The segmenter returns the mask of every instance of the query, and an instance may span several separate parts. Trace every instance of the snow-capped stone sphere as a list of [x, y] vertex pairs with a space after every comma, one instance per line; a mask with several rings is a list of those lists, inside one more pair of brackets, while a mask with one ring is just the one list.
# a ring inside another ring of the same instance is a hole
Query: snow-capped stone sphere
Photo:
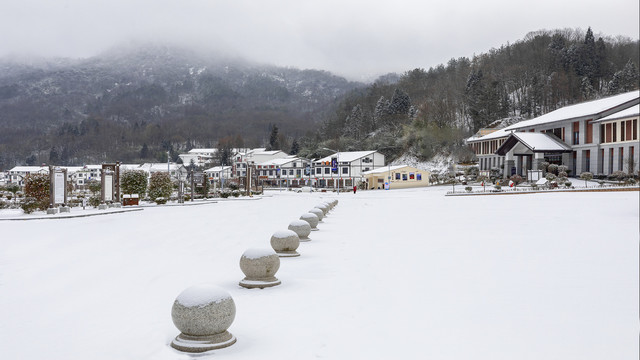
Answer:
[[300, 256], [300, 254], [295, 250], [299, 247], [300, 241], [297, 233], [291, 230], [281, 230], [283, 231], [278, 231], [273, 234], [270, 241], [272, 247], [275, 251], [280, 257], [289, 257]]
[[324, 215], [325, 217], [329, 210], [329, 208], [326, 204], [322, 204], [322, 203], [317, 205], [313, 208], [320, 209], [323, 213], [323, 217]]
[[317, 215], [312, 213], [306, 213], [301, 215], [300, 219], [305, 221], [308, 222], [311, 227], [312, 232], [313, 231], [318, 231], [317, 227], [319, 220]]
[[248, 288], [262, 288], [275, 286], [282, 283], [274, 276], [280, 266], [280, 261], [279, 257], [273, 249], [267, 248], [251, 248], [244, 252], [240, 259], [240, 268], [246, 277], [238, 285]]
[[188, 288], [178, 295], [173, 305], [171, 313], [173, 322], [181, 332], [171, 343], [172, 347], [181, 351], [197, 353], [229, 346], [236, 342], [236, 338], [227, 331], [235, 318], [236, 310], [235, 304], [230, 294], [219, 287], [209, 284], [200, 284]]
[[296, 232], [301, 242], [306, 241], [310, 241], [309, 236], [309, 235], [311, 231], [311, 227], [307, 221], [301, 220], [294, 220], [289, 224], [288, 229], [293, 231]]
[[316, 207], [310, 210], [309, 209], [309, 213], [313, 213], [314, 214], [318, 217], [318, 221], [321, 222], [324, 217], [324, 213], [323, 210]]

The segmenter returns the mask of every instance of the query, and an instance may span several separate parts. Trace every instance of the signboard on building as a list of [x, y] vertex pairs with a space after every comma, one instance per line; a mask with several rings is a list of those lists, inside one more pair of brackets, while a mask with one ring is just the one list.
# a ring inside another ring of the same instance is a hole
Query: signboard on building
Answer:
[[104, 201], [113, 201], [113, 174], [105, 174], [104, 177]]
[[338, 171], [338, 163], [337, 158], [331, 158], [331, 169], [332, 173], [337, 173]]
[[65, 192], [66, 188], [65, 183], [65, 174], [60, 171], [55, 171], [54, 176], [54, 205], [59, 204], [65, 204]]

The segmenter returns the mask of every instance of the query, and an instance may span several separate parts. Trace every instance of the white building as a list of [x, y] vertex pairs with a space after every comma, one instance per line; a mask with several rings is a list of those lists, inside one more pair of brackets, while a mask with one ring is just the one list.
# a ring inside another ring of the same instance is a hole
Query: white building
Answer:
[[215, 156], [218, 150], [217, 149], [203, 148], [189, 150], [187, 154], [180, 154], [179, 157], [182, 161], [185, 166], [190, 166], [192, 161], [195, 166], [200, 167], [204, 167], [208, 166], [212, 163]]
[[236, 177], [246, 177], [247, 167], [250, 166], [276, 159], [280, 159], [288, 157], [289, 155], [282, 151], [278, 150], [268, 151], [264, 148], [258, 148], [254, 149], [240, 149], [233, 155], [233, 175]]
[[7, 172], [8, 178], [8, 183], [14, 184], [18, 184], [20, 186], [24, 186], [24, 177], [29, 174], [38, 173], [43, 173], [48, 174], [49, 170], [48, 166], [16, 166]]
[[181, 164], [171, 163], [170, 164], [164, 163], [144, 163], [137, 168], [137, 170], [144, 170], [150, 175], [157, 172], [169, 172], [172, 178], [177, 179], [186, 180], [187, 176], [187, 170], [185, 166]]
[[217, 166], [208, 169], [204, 171], [206, 174], [211, 185], [221, 184], [231, 178], [232, 172], [232, 166]]
[[258, 181], [263, 184], [267, 185], [287, 187], [292, 186], [302, 186], [308, 183], [310, 179], [310, 162], [295, 156], [287, 156], [289, 157], [269, 160], [255, 165], [255, 170], [258, 177]]
[[384, 155], [375, 151], [355, 151], [351, 152], [338, 152], [326, 157], [313, 161], [313, 165], [312, 176], [315, 186], [324, 187], [330, 187], [349, 188], [359, 184], [361, 182], [365, 181], [364, 172], [385, 166], [385, 160]]

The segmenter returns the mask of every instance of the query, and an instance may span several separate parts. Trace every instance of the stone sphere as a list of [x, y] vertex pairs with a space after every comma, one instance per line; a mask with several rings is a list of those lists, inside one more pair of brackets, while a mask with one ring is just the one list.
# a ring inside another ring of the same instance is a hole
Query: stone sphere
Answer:
[[174, 302], [171, 313], [173, 322], [178, 329], [184, 334], [194, 336], [202, 336], [213, 335], [223, 333], [229, 328], [235, 318], [236, 310], [235, 304], [230, 294], [221, 288], [210, 284], [203, 284], [190, 287], [180, 293]]
[[299, 247], [300, 241], [297, 233], [291, 230], [281, 230], [283, 231], [278, 231], [273, 234], [270, 241], [272, 247], [276, 252], [280, 256], [298, 256], [301, 255], [295, 251]]
[[240, 260], [240, 268], [245, 275], [247, 280], [258, 280], [271, 281], [276, 280], [274, 276], [280, 266], [280, 261], [279, 257], [275, 252], [275, 251], [269, 248], [253, 248], [245, 251]]
[[324, 217], [324, 213], [323, 210], [316, 207], [310, 210], [309, 209], [309, 213], [313, 213], [314, 214], [318, 217], [318, 221], [321, 222]]
[[326, 216], [330, 209], [329, 208], [326, 204], [319, 204], [314, 207], [314, 208], [319, 209], [322, 211], [324, 216]]
[[307, 222], [303, 220], [294, 220], [289, 224], [288, 229], [293, 231], [296, 232], [301, 242], [302, 241], [307, 241], [309, 240], [309, 236], [311, 232], [311, 227], [308, 222]]
[[317, 215], [312, 213], [306, 213], [301, 215], [300, 219], [305, 221], [308, 222], [311, 227], [312, 230], [317, 230], [317, 227], [319, 220]]

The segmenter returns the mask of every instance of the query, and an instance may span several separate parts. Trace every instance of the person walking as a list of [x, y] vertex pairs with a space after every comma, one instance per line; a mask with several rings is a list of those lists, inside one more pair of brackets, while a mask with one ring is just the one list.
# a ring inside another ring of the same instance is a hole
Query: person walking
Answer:
[[357, 187], [355, 184], [353, 187], [353, 193], [356, 194]]

